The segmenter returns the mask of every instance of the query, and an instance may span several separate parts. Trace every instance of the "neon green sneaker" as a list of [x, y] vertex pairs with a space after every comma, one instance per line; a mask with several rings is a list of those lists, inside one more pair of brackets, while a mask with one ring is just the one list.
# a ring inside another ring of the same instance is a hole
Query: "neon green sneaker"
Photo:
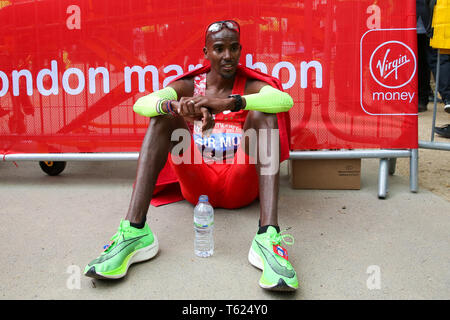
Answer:
[[[265, 289], [277, 291], [295, 291], [298, 287], [298, 281], [296, 273], [288, 259], [287, 250], [280, 246], [282, 239], [287, 245], [292, 245], [294, 241], [293, 237], [290, 235], [278, 233], [274, 227], [269, 226], [266, 232], [262, 234], [256, 234], [252, 242], [248, 257], [250, 263], [254, 266], [264, 271], [263, 272], [259, 282], [260, 286]], [[288, 242], [283, 238], [289, 237], [293, 241]]]
[[157, 239], [150, 229], [147, 222], [143, 229], [138, 229], [131, 226], [129, 220], [121, 220], [117, 233], [110, 239], [110, 243], [103, 247], [104, 250], [99, 257], [88, 264], [84, 270], [84, 274], [89, 277], [100, 279], [118, 279], [125, 276], [130, 265], [134, 263], [144, 261], [154, 257], [157, 253], [159, 248]]

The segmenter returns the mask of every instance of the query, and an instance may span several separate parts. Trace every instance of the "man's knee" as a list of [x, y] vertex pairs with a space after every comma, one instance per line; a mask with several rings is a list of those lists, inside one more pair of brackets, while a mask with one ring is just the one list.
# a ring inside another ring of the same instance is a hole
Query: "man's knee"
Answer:
[[245, 153], [254, 159], [260, 159], [261, 153], [265, 150], [265, 154], [273, 152], [271, 150], [279, 149], [278, 119], [276, 114], [265, 113], [257, 111], [250, 111], [247, 117], [248, 123], [246, 122], [244, 133], [241, 144]]
[[257, 129], [261, 128], [270, 129], [274, 129], [278, 128], [277, 114], [265, 113], [258, 111], [250, 111], [247, 116], [249, 120], [249, 124], [248, 129], [250, 128]]
[[184, 140], [191, 141], [185, 137], [190, 137], [190, 133], [186, 123], [182, 117], [164, 116], [159, 116], [151, 118], [145, 137], [144, 142], [148, 142], [146, 145], [150, 148], [150, 144], [154, 147], [154, 144], [162, 144], [169, 143], [169, 150], [171, 150], [175, 144], [180, 142], [181, 140], [186, 141]]
[[149, 130], [156, 131], [160, 133], [166, 132], [170, 134], [177, 129], [184, 129], [189, 130], [186, 123], [182, 117], [178, 116], [159, 116], [151, 118], [149, 125]]
[[170, 118], [171, 117], [163, 116], [158, 116], [150, 119], [149, 128], [162, 129], [166, 129], [168, 130], [172, 128], [173, 124]]

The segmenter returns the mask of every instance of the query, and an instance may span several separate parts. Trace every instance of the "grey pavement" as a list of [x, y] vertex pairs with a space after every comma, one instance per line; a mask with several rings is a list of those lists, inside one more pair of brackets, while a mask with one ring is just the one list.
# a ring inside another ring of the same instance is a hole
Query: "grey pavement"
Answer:
[[259, 206], [255, 203], [245, 208], [231, 211], [215, 209], [215, 254], [209, 258], [197, 258], [193, 252], [193, 207], [185, 201], [156, 208], [150, 207], [148, 222], [160, 241], [160, 252], [153, 260], [133, 265], [125, 278], [117, 281], [94, 280], [80, 275], [86, 264], [100, 253], [103, 246], [115, 232], [128, 207], [136, 170], [136, 162], [70, 162], [61, 176], [51, 177], [43, 173], [36, 162], [0, 163], [0, 222], [1, 252], [0, 299], [218, 299], [222, 300], [305, 299], [450, 299], [450, 202], [424, 189], [415, 194], [409, 191], [409, 182], [406, 178], [394, 175], [389, 178], [389, 193], [386, 201], [377, 198], [378, 159], [362, 159], [361, 191], [294, 190], [289, 187], [286, 162], [282, 166], [279, 208], [279, 220], [281, 228], [292, 227], [288, 232], [295, 237], [295, 244], [287, 247], [290, 259], [299, 275], [300, 287], [294, 294], [271, 293], [259, 287], [258, 282], [261, 272], [248, 263], [247, 256], [251, 241], [257, 229]]

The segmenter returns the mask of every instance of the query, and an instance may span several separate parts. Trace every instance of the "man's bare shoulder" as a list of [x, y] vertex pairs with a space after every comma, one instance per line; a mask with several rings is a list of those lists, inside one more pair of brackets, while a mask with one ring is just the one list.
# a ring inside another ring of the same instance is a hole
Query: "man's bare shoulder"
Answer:
[[186, 77], [188, 78], [183, 78], [175, 81], [168, 86], [172, 87], [177, 93], [179, 99], [180, 98], [184, 96], [193, 96], [194, 88], [194, 77]]
[[246, 83], [245, 92], [244, 94], [250, 94], [259, 93], [260, 90], [265, 86], [269, 85], [269, 84], [263, 81], [255, 79], [248, 79]]

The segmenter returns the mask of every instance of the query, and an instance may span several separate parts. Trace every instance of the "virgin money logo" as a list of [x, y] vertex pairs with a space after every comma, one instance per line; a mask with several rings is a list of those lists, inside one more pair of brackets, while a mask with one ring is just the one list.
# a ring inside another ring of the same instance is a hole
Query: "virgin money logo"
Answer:
[[416, 71], [416, 61], [415, 54], [408, 45], [398, 41], [387, 41], [378, 46], [372, 53], [369, 64], [371, 74], [374, 80], [380, 85], [386, 88], [399, 88], [404, 86], [412, 80]]

